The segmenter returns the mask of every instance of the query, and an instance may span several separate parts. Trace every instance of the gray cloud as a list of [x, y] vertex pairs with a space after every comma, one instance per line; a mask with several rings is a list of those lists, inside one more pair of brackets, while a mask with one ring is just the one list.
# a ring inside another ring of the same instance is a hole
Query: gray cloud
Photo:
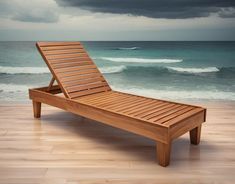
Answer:
[[235, 6], [235, 0], [55, 0], [60, 6], [69, 7], [76, 7], [94, 12], [110, 13], [117, 14], [125, 14], [137, 16], [142, 16], [154, 18], [180, 19], [188, 18], [203, 17], [208, 17], [212, 13], [217, 13], [221, 17], [226, 18], [231, 17], [235, 17], [235, 12], [234, 14]]
[[222, 8], [220, 12], [219, 11], [219, 16], [223, 18], [235, 18], [235, 9], [233, 8]]
[[44, 11], [40, 13], [39, 11], [39, 13], [29, 12], [24, 12], [18, 13], [12, 16], [11, 18], [12, 20], [16, 20], [24, 22], [33, 22], [48, 23], [57, 22], [59, 18], [58, 15], [50, 11], [45, 11], [44, 9]]
[[13, 1], [0, 1], [0, 17], [2, 17], [23, 22], [35, 22], [46, 23], [57, 22], [59, 19], [59, 15], [57, 11], [56, 10], [56, 4], [53, 0], [54, 4], [49, 2], [48, 4], [46, 0], [41, 1], [39, 0], [35, 0], [31, 2], [29, 1], [15, 0], [11, 0]]

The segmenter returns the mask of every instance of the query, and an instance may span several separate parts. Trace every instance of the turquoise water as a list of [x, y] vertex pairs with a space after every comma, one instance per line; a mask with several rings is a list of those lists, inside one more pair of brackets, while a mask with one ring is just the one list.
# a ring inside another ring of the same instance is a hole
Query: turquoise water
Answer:
[[[118, 90], [157, 98], [181, 100], [188, 99], [204, 99], [208, 100], [212, 99], [221, 100], [235, 100], [235, 42], [83, 42], [89, 53], [107, 79], [112, 88]], [[47, 68], [36, 49], [34, 42], [0, 42], [0, 101], [25, 101], [28, 99], [27, 92], [27, 88], [47, 85], [51, 77]]]

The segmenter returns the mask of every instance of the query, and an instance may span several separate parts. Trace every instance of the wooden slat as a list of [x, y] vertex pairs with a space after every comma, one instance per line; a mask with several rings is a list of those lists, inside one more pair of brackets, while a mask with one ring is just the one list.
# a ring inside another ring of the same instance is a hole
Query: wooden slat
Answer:
[[173, 126], [179, 123], [185, 119], [200, 112], [204, 111], [204, 109], [200, 108], [194, 108], [194, 109], [174, 118], [164, 122], [163, 124], [169, 126]]
[[133, 110], [131, 109], [137, 106], [137, 105], [142, 104], [147, 101], [149, 101], [149, 99], [148, 99], [142, 98], [144, 99], [137, 100], [128, 104], [123, 107], [117, 108], [116, 110], [121, 112], [124, 113], [122, 111], [128, 110], [129, 113], [129, 110]]
[[49, 60], [55, 60], [62, 59], [75, 58], [88, 57], [88, 54], [86, 53], [76, 53], [72, 54], [67, 54], [53, 55], [48, 55], [45, 57]]
[[[99, 103], [103, 103], [107, 101], [111, 101], [113, 98], [118, 96], [120, 94], [114, 93], [113, 92], [108, 95], [100, 95], [99, 98], [94, 98], [96, 99], [90, 98], [92, 99], [86, 99], [86, 103], [88, 103], [94, 105], [99, 105]], [[105, 94], [104, 92], [103, 94]]]
[[149, 100], [142, 103], [138, 105], [137, 105], [130, 110], [130, 109], [122, 111], [122, 113], [128, 113], [128, 114], [132, 113], [136, 111], [139, 111], [143, 109], [152, 105], [155, 105], [157, 101], [156, 99], [156, 101], [154, 100], [149, 99]]
[[96, 66], [94, 65], [83, 65], [81, 66], [67, 67], [63, 68], [59, 68], [53, 69], [58, 73], [63, 73], [77, 71], [87, 70], [92, 69], [96, 69]]
[[152, 103], [147, 106], [143, 106], [142, 108], [134, 109], [132, 111], [128, 112], [129, 115], [133, 115], [133, 116], [137, 115], [141, 113], [144, 113], [145, 112], [153, 109], [157, 107], [155, 106], [159, 106], [157, 105], [164, 103], [162, 101], [158, 100], [157, 101], [153, 100], [153, 103]]
[[64, 73], [60, 73], [57, 75], [61, 77], [60, 78], [73, 76], [77, 76], [82, 75], [80, 76], [87, 74], [100, 74], [101, 75], [99, 71], [98, 70], [94, 68], [94, 69], [87, 70], [81, 71], [76, 71]]
[[107, 95], [106, 93], [108, 92], [104, 92], [99, 94], [105, 94], [104, 96], [100, 96], [100, 95], [96, 98], [92, 98], [84, 101], [85, 100], [81, 101], [86, 104], [92, 105], [93, 106], [97, 106], [96, 103], [103, 102], [108, 100], [112, 100], [111, 99], [113, 95], [114, 94], [112, 94]]
[[159, 117], [157, 116], [170, 112], [168, 111], [172, 111], [172, 110], [177, 108], [181, 106], [182, 105], [176, 104], [172, 104], [164, 108], [162, 108], [162, 109], [155, 112], [149, 115], [144, 117], [146, 119], [150, 121], [155, 117]]
[[83, 62], [92, 61], [91, 58], [87, 57], [79, 57], [81, 58], [76, 58], [70, 59], [70, 58], [62, 60], [63, 59], [54, 60], [50, 60], [50, 64], [55, 65], [63, 64], [68, 63], [79, 62]]
[[89, 101], [95, 100], [101, 98], [112, 95], [113, 93], [113, 91], [105, 91], [107, 92], [92, 94], [94, 95], [84, 96], [82, 97], [77, 99], [75, 98], [77, 102], [82, 103], [89, 103]]
[[108, 97], [113, 95], [113, 92], [111, 91], [105, 91], [107, 92], [97, 93], [92, 95], [80, 97], [81, 98], [76, 99], [79, 103], [83, 103], [85, 104], [92, 105], [94, 101], [96, 101], [100, 99], [104, 99], [104, 97]]
[[157, 101], [159, 102], [155, 102], [157, 103], [150, 106], [146, 107], [140, 111], [137, 111], [135, 112], [129, 114], [135, 116], [140, 116], [145, 114], [149, 112], [150, 111], [152, 111], [160, 106], [165, 105], [165, 103], [161, 101]]
[[81, 85], [94, 83], [99, 82], [105, 82], [105, 81], [102, 77], [99, 77], [95, 78], [91, 78], [83, 80], [76, 80], [72, 82], [65, 83], [64, 86], [68, 87], [68, 88], [72, 86]]
[[161, 103], [156, 105], [154, 108], [148, 109], [147, 110], [137, 114], [133, 114], [136, 116], [140, 117], [144, 117], [148, 115], [153, 114], [155, 112], [168, 107], [170, 105], [172, 105], [172, 103], [169, 103], [163, 102]]
[[126, 100], [124, 100], [120, 103], [117, 105], [113, 104], [115, 105], [109, 106], [108, 107], [108, 108], [113, 110], [117, 111], [123, 108], [124, 107], [129, 106], [136, 103], [140, 101], [143, 101], [143, 98], [138, 97], [134, 97], [130, 96], [130, 98]]
[[155, 116], [167, 111], [175, 107], [181, 106], [177, 104], [172, 104], [170, 103], [164, 106], [162, 106], [156, 109], [155, 111], [151, 112], [148, 114], [144, 116], [141, 116], [145, 119], [148, 119], [146, 120], [153, 118], [151, 117], [155, 117]]
[[76, 98], [81, 96], [90, 95], [94, 93], [104, 92], [105, 91], [109, 91], [110, 89], [110, 87], [109, 86], [105, 86], [105, 87], [96, 88], [88, 90], [81, 91], [74, 93], [72, 93], [70, 94], [71, 98]]
[[44, 47], [57, 46], [73, 45], [81, 45], [81, 43], [79, 42], [62, 42], [56, 41], [58, 42], [37, 42], [40, 47]]
[[98, 82], [96, 83], [83, 85], [77, 86], [68, 87], [67, 90], [70, 94], [71, 93], [84, 90], [87, 89], [101, 87], [108, 85], [104, 82]]
[[134, 97], [130, 95], [129, 95], [127, 99], [121, 99], [117, 102], [119, 103], [114, 104], [110, 103], [112, 104], [106, 105], [106, 108], [110, 109], [113, 108], [117, 108], [123, 105], [124, 104], [126, 104], [132, 102], [137, 99], [141, 99], [138, 97]]
[[82, 48], [77, 48], [79, 49], [75, 49], [63, 50], [58, 50], [48, 51], [44, 51], [44, 52], [46, 56], [51, 55], [55, 55], [66, 54], [81, 53], [85, 53], [84, 49]]
[[55, 67], [55, 69], [68, 67], [78, 66], [89, 65], [94, 64], [90, 61], [86, 61], [82, 62], [78, 61], [79, 62], [74, 62], [70, 63], [72, 62], [67, 62], [59, 64], [54, 64], [52, 65], [54, 69]]
[[67, 46], [55, 46], [45, 47], [41, 47], [41, 50], [44, 51], [60, 50], [74, 49], [78, 49], [83, 48], [81, 45], [69, 45]]
[[[115, 96], [116, 97], [119, 99], [117, 103], [113, 104], [112, 101], [112, 99], [110, 99], [110, 103], [109, 104], [105, 104], [105, 108], [109, 108], [116, 105], [116, 106], [120, 104], [125, 103], [125, 102], [128, 98], [128, 101], [130, 99], [131, 101], [133, 97], [130, 95], [124, 95], [120, 93], [116, 93]], [[100, 105], [102, 104], [97, 104]]]
[[180, 110], [172, 112], [166, 115], [165, 116], [165, 117], [158, 119], [153, 119], [154, 122], [159, 122], [157, 123], [161, 124], [169, 120], [181, 115], [186, 113], [187, 112], [191, 111], [191, 110], [195, 108], [193, 107], [189, 107], [185, 106], [187, 107], [183, 108]]
[[157, 121], [165, 117], [170, 117], [170, 115], [179, 113], [183, 112], [181, 113], [185, 112], [184, 110], [186, 109], [187, 112], [187, 107], [190, 111], [193, 107], [189, 107], [182, 105], [183, 106], [179, 106], [172, 109], [166, 111], [156, 116], [151, 118], [152, 119], [148, 119], [151, 121]]
[[129, 96], [121, 96], [117, 95], [115, 96], [111, 96], [111, 97], [100, 100], [93, 103], [91, 104], [96, 106], [99, 107], [109, 108], [107, 107], [112, 104], [117, 104], [121, 101], [124, 101], [128, 99], [129, 98], [131, 97]]
[[95, 72], [97, 73], [93, 73], [89, 74], [91, 73], [86, 74], [86, 73], [84, 74], [78, 73], [78, 75], [76, 76], [60, 77], [63, 82], [66, 85], [64, 86], [69, 86], [73, 85], [74, 86], [77, 81], [80, 82], [78, 81], [84, 80], [88, 80], [98, 78], [102, 78], [103, 81], [105, 79], [99, 74], [101, 73]]

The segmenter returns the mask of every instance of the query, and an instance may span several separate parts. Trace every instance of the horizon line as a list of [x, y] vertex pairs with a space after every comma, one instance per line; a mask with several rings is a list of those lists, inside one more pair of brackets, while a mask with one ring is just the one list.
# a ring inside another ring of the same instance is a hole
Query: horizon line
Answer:
[[235, 40], [76, 40], [78, 39], [70, 40], [43, 40], [43, 39], [41, 40], [40, 39], [38, 40], [0, 40], [0, 42], [36, 42], [40, 40], [40, 42], [41, 41], [48, 41], [52, 42], [55, 41], [55, 42], [58, 41], [73, 41], [90, 42], [235, 42]]

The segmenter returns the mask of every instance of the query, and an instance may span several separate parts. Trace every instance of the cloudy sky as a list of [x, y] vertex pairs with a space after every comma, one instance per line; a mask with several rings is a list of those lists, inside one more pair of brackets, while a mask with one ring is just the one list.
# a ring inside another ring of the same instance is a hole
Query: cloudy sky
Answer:
[[235, 40], [235, 0], [7, 0], [0, 0], [0, 40]]

